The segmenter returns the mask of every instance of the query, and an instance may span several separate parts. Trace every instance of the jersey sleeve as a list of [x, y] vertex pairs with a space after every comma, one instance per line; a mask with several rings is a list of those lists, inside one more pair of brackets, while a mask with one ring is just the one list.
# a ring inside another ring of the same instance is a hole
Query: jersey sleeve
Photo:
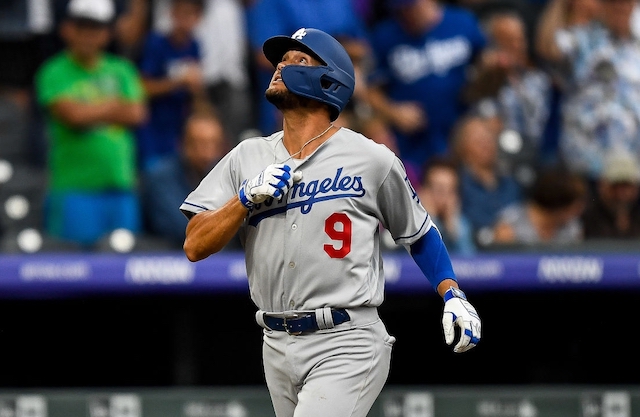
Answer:
[[377, 197], [382, 216], [381, 223], [391, 234], [397, 244], [406, 246], [414, 243], [428, 231], [431, 226], [431, 220], [426, 210], [422, 205], [414, 188], [409, 179], [404, 166], [400, 159], [396, 157], [388, 175], [383, 182], [378, 193]]
[[189, 219], [199, 212], [218, 209], [236, 195], [239, 187], [236, 176], [233, 174], [236, 170], [232, 151], [223, 158], [218, 163], [200, 183], [186, 198], [179, 208], [182, 213]]

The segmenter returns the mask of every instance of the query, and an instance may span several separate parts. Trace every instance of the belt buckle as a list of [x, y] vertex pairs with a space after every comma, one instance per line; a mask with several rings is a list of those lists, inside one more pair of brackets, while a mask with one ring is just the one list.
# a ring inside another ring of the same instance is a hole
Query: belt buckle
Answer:
[[287, 334], [292, 335], [296, 335], [294, 336], [300, 335], [303, 333], [302, 331], [292, 332], [290, 330], [287, 320], [296, 319], [300, 317], [300, 314], [296, 313], [293, 313], [288, 316], [289, 317], [285, 316], [283, 318], [283, 326]]

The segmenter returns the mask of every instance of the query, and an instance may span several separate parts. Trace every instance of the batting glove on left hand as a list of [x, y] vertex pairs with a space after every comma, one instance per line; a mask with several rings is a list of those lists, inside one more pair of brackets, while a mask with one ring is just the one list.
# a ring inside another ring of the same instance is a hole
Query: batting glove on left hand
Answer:
[[454, 342], [455, 336], [455, 326], [460, 326], [460, 339], [453, 349], [456, 353], [464, 352], [474, 347], [480, 341], [481, 335], [481, 320], [476, 310], [466, 299], [466, 295], [459, 289], [452, 287], [444, 293], [444, 302], [445, 300], [442, 322], [446, 344], [450, 345]]
[[279, 198], [286, 194], [295, 181], [301, 180], [301, 174], [292, 172], [288, 165], [280, 164], [273, 164], [268, 166], [261, 173], [251, 180], [245, 180], [242, 184], [239, 191], [238, 196], [244, 206], [250, 209], [256, 204], [261, 203], [270, 197]]

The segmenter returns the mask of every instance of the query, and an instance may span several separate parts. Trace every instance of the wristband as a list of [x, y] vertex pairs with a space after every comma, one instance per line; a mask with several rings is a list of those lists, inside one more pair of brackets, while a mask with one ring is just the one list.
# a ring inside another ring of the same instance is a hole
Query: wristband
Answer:
[[463, 291], [458, 288], [452, 287], [450, 287], [445, 293], [443, 297], [444, 301], [445, 302], [446, 302], [453, 298], [458, 298], [462, 299], [466, 301], [467, 300], [466, 295]]
[[247, 180], [244, 180], [240, 188], [238, 193], [238, 197], [240, 201], [246, 208], [250, 210], [254, 208], [254, 203], [250, 201], [246, 195], [245, 190], [245, 185], [247, 182]]

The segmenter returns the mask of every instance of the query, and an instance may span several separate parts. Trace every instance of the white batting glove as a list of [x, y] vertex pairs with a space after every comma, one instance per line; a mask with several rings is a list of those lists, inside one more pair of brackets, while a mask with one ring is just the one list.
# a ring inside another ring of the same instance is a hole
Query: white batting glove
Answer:
[[464, 292], [454, 287], [450, 287], [444, 295], [444, 309], [442, 322], [446, 344], [450, 345], [454, 342], [455, 336], [455, 326], [460, 327], [460, 339], [453, 349], [454, 352], [461, 353], [473, 348], [480, 341], [481, 335], [481, 320], [476, 310], [467, 300]]
[[243, 205], [249, 209], [253, 208], [254, 204], [262, 203], [268, 198], [279, 198], [285, 195], [293, 184], [302, 178], [301, 172], [291, 172], [290, 166], [282, 164], [273, 164], [268, 166], [261, 173], [251, 180], [245, 180], [239, 189], [238, 196]]

